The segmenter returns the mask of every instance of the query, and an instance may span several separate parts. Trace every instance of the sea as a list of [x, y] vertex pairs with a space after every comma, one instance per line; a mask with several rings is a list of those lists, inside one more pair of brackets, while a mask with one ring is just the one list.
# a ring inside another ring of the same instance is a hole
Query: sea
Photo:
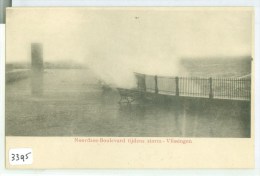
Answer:
[[[251, 106], [250, 102], [217, 102], [209, 103], [208, 101], [202, 102], [191, 101], [173, 102], [147, 102], [119, 103], [120, 97], [117, 89], [108, 87], [105, 88], [100, 79], [91, 68], [79, 69], [53, 69], [44, 69], [42, 84], [42, 94], [37, 95], [33, 95], [31, 90], [32, 86], [30, 77], [15, 81], [6, 84], [5, 110], [6, 136], [83, 136], [88, 137], [92, 136], [99, 137], [186, 137], [247, 138], [251, 136]], [[251, 60], [226, 61], [224, 60], [212, 62], [196, 61], [185, 61], [181, 62], [189, 75], [224, 77], [239, 77], [251, 74]]]

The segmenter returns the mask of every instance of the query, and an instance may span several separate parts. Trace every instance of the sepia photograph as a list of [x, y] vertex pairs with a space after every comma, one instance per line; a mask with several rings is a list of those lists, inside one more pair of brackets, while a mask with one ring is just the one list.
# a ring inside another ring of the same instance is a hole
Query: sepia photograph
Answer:
[[192, 138], [252, 138], [252, 114], [251, 110], [253, 77], [252, 68], [254, 59], [253, 12], [252, 8], [223, 8], [211, 7], [197, 8], [143, 7], [120, 7], [100, 8], [93, 7], [89, 8], [11, 8], [7, 10], [6, 19], [5, 122], [5, 136], [66, 137], [169, 137]]

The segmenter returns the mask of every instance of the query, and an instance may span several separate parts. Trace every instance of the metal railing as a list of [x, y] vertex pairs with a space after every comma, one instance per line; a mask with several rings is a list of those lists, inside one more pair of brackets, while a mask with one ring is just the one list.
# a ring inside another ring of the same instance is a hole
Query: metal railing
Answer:
[[137, 88], [142, 91], [149, 92], [157, 94], [162, 94], [178, 96], [210, 98], [221, 99], [245, 100], [250, 101], [251, 97], [251, 78], [213, 78], [191, 77], [172, 77], [154, 76], [136, 73], [135, 73], [137, 80]]

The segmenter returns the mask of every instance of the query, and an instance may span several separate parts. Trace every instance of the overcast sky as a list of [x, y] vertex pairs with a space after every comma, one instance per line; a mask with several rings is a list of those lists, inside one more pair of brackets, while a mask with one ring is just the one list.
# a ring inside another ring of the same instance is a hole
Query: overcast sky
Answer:
[[191, 8], [137, 8], [92, 9], [80, 8], [36, 8], [17, 8], [8, 10], [7, 37], [7, 61], [26, 60], [30, 59], [29, 50], [30, 43], [35, 42], [41, 42], [44, 46], [44, 59], [51, 61], [58, 59], [68, 59], [85, 60], [89, 57], [108, 55], [117, 57], [144, 58], [153, 58], [158, 57], [163, 58], [182, 57], [240, 56], [247, 55], [251, 56], [252, 30], [252, 14], [250, 10], [244, 10], [232, 8], [221, 9], [213, 8], [199, 8], [195, 10]]
[[102, 69], [114, 67], [121, 67], [125, 64], [136, 68], [130, 68], [137, 70], [141, 68], [145, 71], [157, 72], [160, 68], [164, 68], [165, 72], [170, 71], [179, 59], [184, 57], [189, 58], [205, 57], [209, 58], [216, 57], [229, 57], [252, 56], [252, 10], [248, 8], [155, 8], [142, 8], [137, 8], [17, 8], [9, 9], [7, 13], [6, 40], [7, 47], [6, 52], [7, 58], [7, 62], [20, 61], [30, 61], [30, 44], [33, 42], [39, 42], [43, 44], [45, 61], [71, 60]]

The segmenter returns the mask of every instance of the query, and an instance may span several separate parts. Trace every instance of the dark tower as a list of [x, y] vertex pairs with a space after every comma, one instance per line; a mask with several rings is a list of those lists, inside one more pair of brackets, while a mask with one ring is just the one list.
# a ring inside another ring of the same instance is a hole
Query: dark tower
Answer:
[[32, 95], [37, 96], [38, 96], [42, 95], [43, 91], [43, 54], [43, 48], [41, 43], [32, 43], [31, 46], [31, 91]]

